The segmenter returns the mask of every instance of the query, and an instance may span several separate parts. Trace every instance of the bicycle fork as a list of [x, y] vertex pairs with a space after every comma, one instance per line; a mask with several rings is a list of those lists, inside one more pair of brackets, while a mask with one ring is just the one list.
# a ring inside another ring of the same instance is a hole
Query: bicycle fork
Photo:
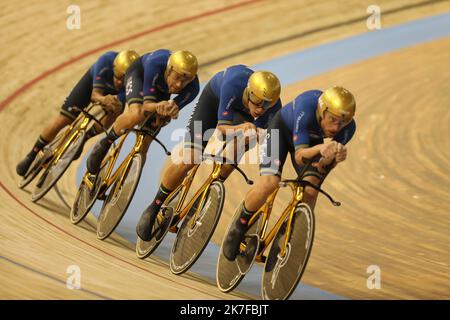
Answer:
[[[260, 214], [263, 214], [262, 221], [263, 226], [259, 233], [260, 241], [259, 253], [256, 257], [256, 261], [261, 262], [265, 261], [263, 254], [265, 250], [270, 244], [286, 219], [289, 215], [284, 241], [279, 254], [282, 258], [286, 254], [286, 250], [292, 230], [292, 222], [297, 204], [303, 200], [303, 187], [292, 184], [288, 184], [291, 188], [294, 194], [294, 197], [285, 209], [278, 220], [275, 225], [267, 235], [266, 234], [270, 217], [272, 212], [273, 204], [275, 197], [279, 190], [279, 187], [271, 194], [263, 207], [254, 215], [252, 217], [249, 222], [249, 226], [253, 225], [257, 220]], [[245, 250], [245, 244], [241, 243], [241, 250]]]
[[194, 215], [191, 222], [191, 229], [193, 229], [198, 222], [196, 221], [199, 214], [202, 208], [201, 204], [203, 204], [205, 200], [207, 192], [211, 183], [215, 181], [219, 176], [222, 167], [221, 163], [214, 162], [214, 165], [212, 173], [210, 175], [207, 180], [202, 186], [194, 197], [195, 200], [198, 196], [201, 191], [201, 196], [198, 207], [197, 207]]

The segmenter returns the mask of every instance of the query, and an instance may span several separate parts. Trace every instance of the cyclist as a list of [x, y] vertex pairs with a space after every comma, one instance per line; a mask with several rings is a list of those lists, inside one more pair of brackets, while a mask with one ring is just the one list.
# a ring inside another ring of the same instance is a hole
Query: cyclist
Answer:
[[[197, 75], [198, 65], [197, 59], [190, 51], [177, 51], [173, 53], [166, 49], [161, 49], [143, 55], [132, 64], [126, 75], [126, 98], [129, 109], [117, 118], [107, 136], [96, 143], [87, 161], [87, 168], [90, 173], [95, 175], [99, 172], [102, 161], [106, 155], [112, 143], [122, 135], [125, 129], [131, 129], [136, 125], [144, 123], [143, 127], [148, 129], [156, 135], [159, 131], [158, 127], [177, 117], [179, 110], [194, 100], [199, 91], [199, 80]], [[147, 137], [144, 142], [144, 155], [151, 141], [151, 137]], [[171, 94], [178, 94], [174, 99], [169, 101]]]
[[[17, 175], [24, 176], [38, 153], [41, 150], [54, 139], [58, 132], [67, 125], [71, 124], [79, 115], [80, 111], [74, 111], [73, 106], [84, 110], [91, 102], [103, 104], [109, 115], [102, 121], [106, 127], [110, 126], [119, 113], [121, 113], [125, 104], [124, 75], [128, 68], [139, 56], [134, 50], [125, 50], [120, 52], [109, 51], [103, 54], [98, 59], [83, 76], [72, 90], [65, 100], [58, 115], [44, 128], [32, 149], [21, 162], [20, 161], [16, 168]], [[97, 124], [87, 132], [85, 137], [85, 141], [102, 131]], [[74, 157], [77, 158], [81, 155], [82, 148], [81, 147], [79, 153]]]
[[[180, 164], [171, 161], [163, 176], [159, 190], [150, 206], [143, 212], [136, 229], [138, 236], [145, 241], [149, 241], [151, 237], [151, 230], [160, 207], [172, 190], [179, 186], [190, 170], [201, 161], [201, 155], [209, 140], [209, 136], [205, 136], [205, 132], [213, 130], [217, 128], [222, 134], [244, 132], [249, 136], [248, 131], [256, 132], [256, 128], [265, 128], [272, 117], [281, 107], [280, 94], [281, 88], [279, 80], [273, 73], [266, 71], [260, 71], [256, 72], [244, 65], [234, 65], [216, 74], [206, 85], [194, 110], [188, 125], [183, 148], [184, 159]], [[233, 167], [225, 164], [220, 174], [220, 178], [223, 182], [232, 171]], [[202, 128], [197, 128], [199, 123]]]
[[[265, 202], [268, 196], [275, 191], [281, 178], [281, 174], [288, 152], [290, 153], [292, 162], [297, 173], [301, 171], [307, 159], [313, 159], [313, 164], [305, 172], [303, 179], [320, 186], [332, 168], [346, 159], [347, 151], [346, 145], [355, 133], [356, 125], [353, 118], [356, 106], [354, 96], [349, 91], [342, 87], [334, 86], [324, 91], [316, 90], [306, 91], [298, 96], [279, 111], [272, 120], [267, 131], [267, 138], [262, 149], [262, 161], [260, 165], [260, 179], [251, 188], [246, 195], [243, 204], [239, 209], [241, 212], [240, 217], [231, 227], [224, 242], [223, 253], [226, 258], [231, 261], [235, 259], [239, 251], [239, 247], [247, 228], [248, 221], [252, 216]], [[317, 199], [318, 191], [310, 187], [306, 187], [304, 191], [304, 200], [313, 210]], [[331, 138], [331, 141], [324, 142], [324, 138]], [[279, 135], [279, 140], [274, 136]]]

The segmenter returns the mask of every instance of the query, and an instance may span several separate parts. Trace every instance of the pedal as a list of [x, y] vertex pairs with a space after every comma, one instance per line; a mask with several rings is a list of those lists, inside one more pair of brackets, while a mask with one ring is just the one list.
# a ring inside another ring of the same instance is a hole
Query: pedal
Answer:
[[237, 264], [241, 274], [246, 274], [250, 269], [253, 264], [258, 253], [260, 241], [258, 235], [255, 234], [250, 236], [246, 234], [246, 242], [245, 251], [241, 252], [236, 259]]
[[266, 256], [262, 255], [261, 256], [257, 256], [255, 259], [256, 262], [262, 263], [264, 264], [266, 262], [267, 258]]
[[108, 196], [104, 193], [102, 193], [98, 195], [97, 199], [100, 200], [104, 201], [107, 197]]

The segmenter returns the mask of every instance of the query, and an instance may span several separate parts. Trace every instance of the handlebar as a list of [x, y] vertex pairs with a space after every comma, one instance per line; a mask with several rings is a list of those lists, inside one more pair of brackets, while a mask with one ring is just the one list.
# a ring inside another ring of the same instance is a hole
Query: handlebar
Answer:
[[[224, 162], [224, 158], [225, 157], [216, 155], [210, 154], [203, 154], [202, 158], [203, 160], [208, 159], [210, 159], [216, 162]], [[253, 180], [249, 179], [243, 171], [239, 168], [237, 164], [231, 163], [229, 164], [234, 167], [242, 176], [245, 180], [248, 185], [252, 185], [254, 184]], [[221, 149], [218, 153], [221, 154], [223, 154], [224, 150], [225, 150], [227, 145], [228, 145], [229, 141], [233, 141], [232, 140], [228, 140], [228, 141], [224, 143]]]
[[323, 190], [318, 186], [308, 181], [304, 180], [301, 179], [306, 171], [311, 165], [313, 163], [313, 159], [309, 159], [304, 157], [303, 156], [302, 161], [305, 165], [299, 175], [297, 179], [290, 179], [282, 180], [279, 184], [280, 187], [285, 187], [290, 183], [299, 184], [304, 187], [307, 186], [311, 187], [326, 196], [334, 206], [339, 206], [342, 204], [339, 202], [334, 200], [328, 193]]
[[[75, 106], [73, 107], [69, 107], [69, 112], [71, 111], [80, 112], [84, 114], [85, 116], [91, 120], [92, 120], [98, 124], [105, 133], [106, 134], [108, 133], [107, 130], [102, 123], [98, 120], [91, 114], [85, 110], [79, 108]], [[106, 111], [101, 104], [100, 104], [97, 103], [92, 105], [97, 105], [101, 106], [104, 111], [106, 112]]]
[[[140, 128], [138, 129], [133, 128], [129, 129], [126, 129], [122, 130], [124, 133], [129, 132], [134, 132], [137, 134], [141, 133], [152, 137], [154, 141], [155, 141], [163, 148], [166, 155], [169, 156], [171, 155], [171, 152], [167, 150], [166, 146], [157, 138], [155, 134], [148, 129], [146, 128]], [[160, 129], [162, 125], [161, 125], [156, 129], [158, 130]]]
[[299, 184], [304, 187], [307, 186], [311, 187], [326, 196], [334, 206], [341, 206], [341, 202], [336, 201], [326, 192], [319, 187], [312, 183], [308, 181], [304, 180], [293, 179], [291, 180], [282, 180], [279, 184], [280, 187], [285, 187], [290, 183]]

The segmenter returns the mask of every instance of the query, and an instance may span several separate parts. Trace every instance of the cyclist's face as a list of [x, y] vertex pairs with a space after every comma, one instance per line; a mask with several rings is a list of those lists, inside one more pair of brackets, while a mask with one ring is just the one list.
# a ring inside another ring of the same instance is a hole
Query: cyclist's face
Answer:
[[124, 85], [124, 76], [120, 77], [117, 77], [115, 74], [113, 78], [114, 83], [114, 87], [119, 90], [120, 89], [122, 89]]
[[192, 77], [189, 77], [185, 75], [180, 74], [173, 70], [171, 70], [168, 75], [166, 80], [168, 88], [170, 93], [177, 93], [179, 92], [189, 84], [193, 79]]
[[250, 113], [252, 117], [257, 118], [261, 116], [271, 107], [271, 103], [270, 103], [259, 98], [251, 94], [248, 94], [247, 100], [248, 102], [248, 106]]
[[348, 124], [348, 122], [344, 122], [342, 119], [327, 111], [326, 112], [325, 110], [323, 119], [321, 121], [321, 127], [326, 137], [331, 138], [335, 136], [342, 128]]

